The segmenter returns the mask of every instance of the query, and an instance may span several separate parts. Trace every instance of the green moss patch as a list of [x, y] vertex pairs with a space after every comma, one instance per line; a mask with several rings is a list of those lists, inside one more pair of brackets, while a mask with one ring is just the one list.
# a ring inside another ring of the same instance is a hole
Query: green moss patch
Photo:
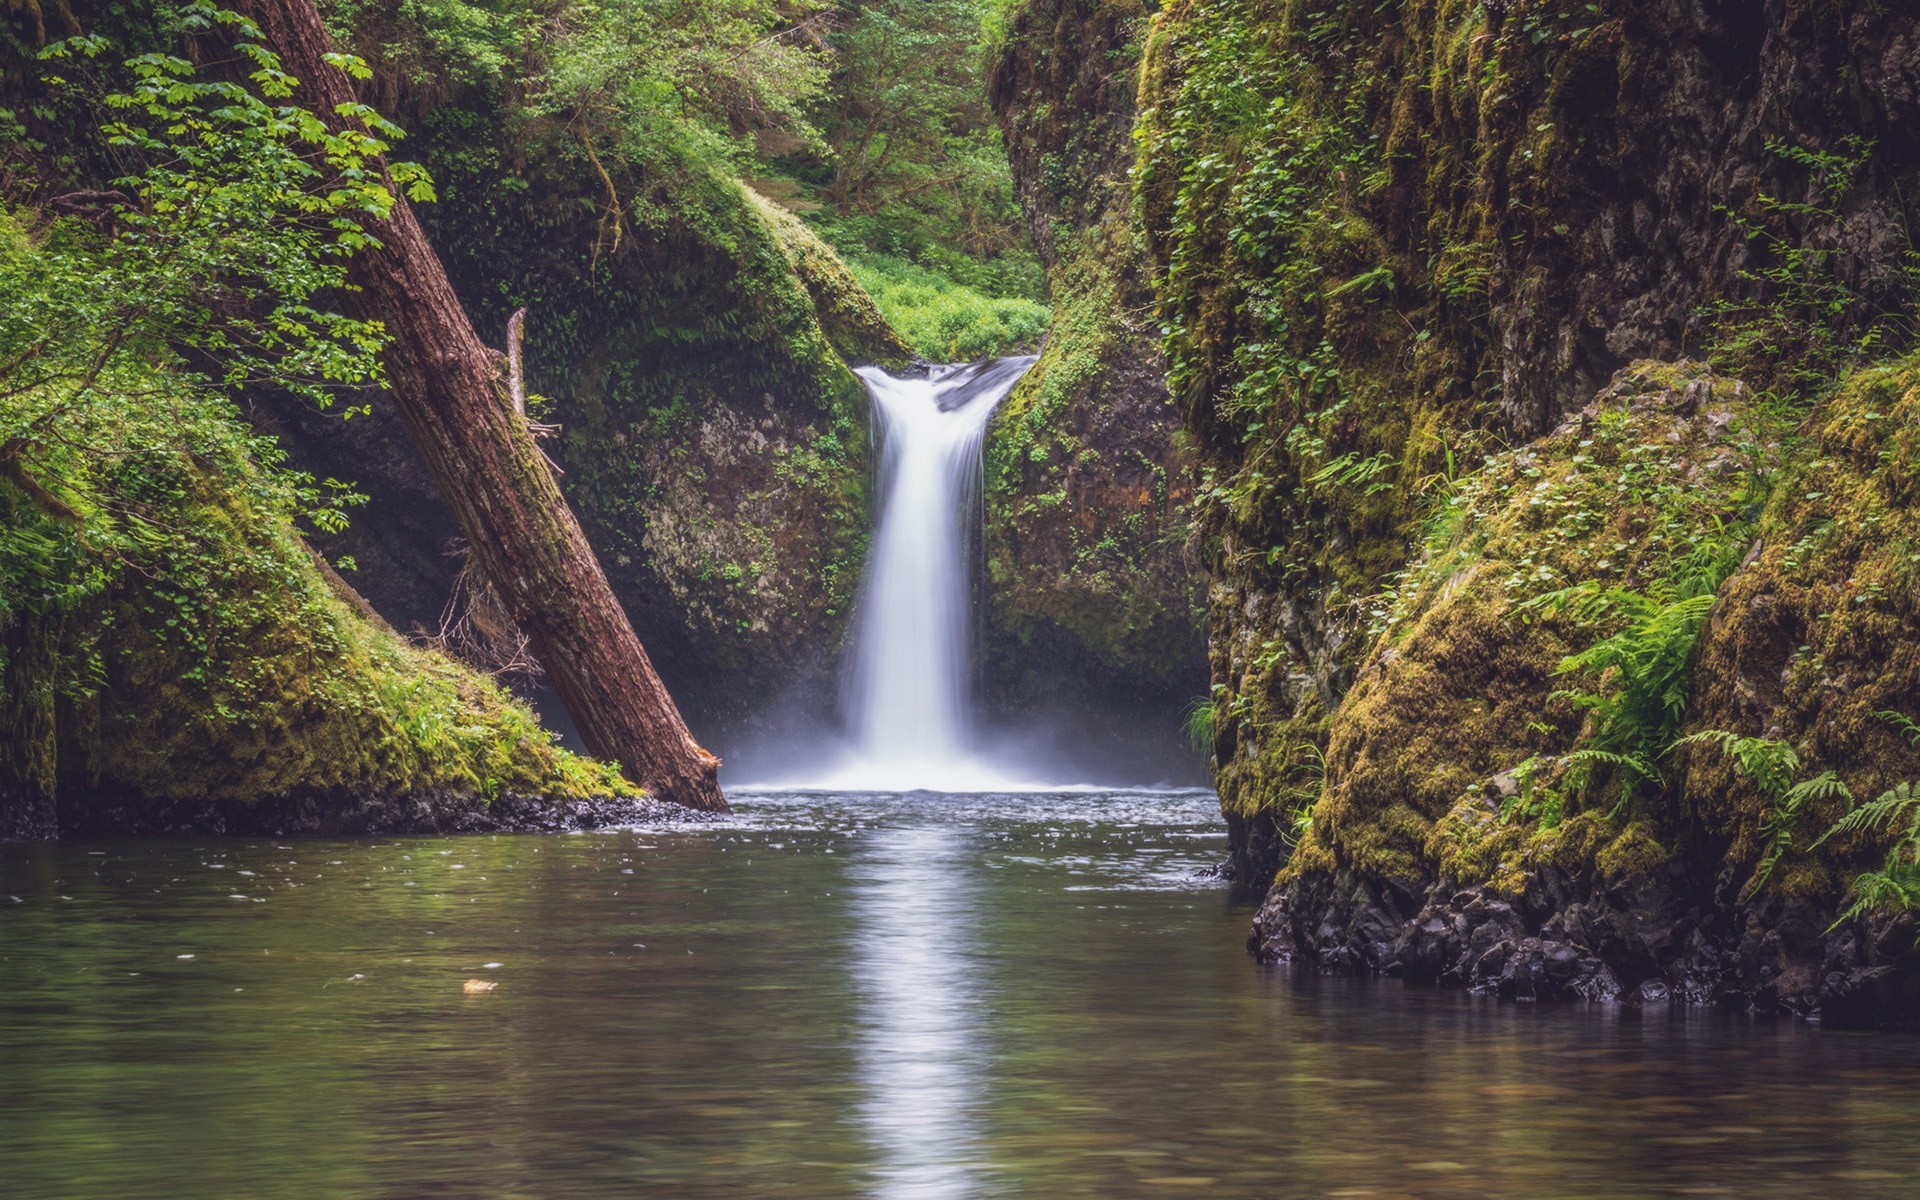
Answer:
[[[1553, 830], [1577, 815], [1577, 797], [1549, 798], [1583, 732], [1580, 715], [1555, 693], [1569, 686], [1561, 660], [1605, 632], [1568, 611], [1535, 605], [1538, 598], [1580, 583], [1648, 589], [1747, 538], [1766, 461], [1766, 427], [1756, 424], [1740, 386], [1695, 367], [1645, 364], [1624, 371], [1611, 388], [1552, 435], [1520, 450], [1500, 453], [1460, 483], [1430, 523], [1423, 555], [1374, 610], [1370, 650], [1328, 727], [1325, 780], [1302, 847], [1282, 876], [1332, 864], [1409, 883], [1431, 877], [1436, 865], [1462, 881], [1517, 886], [1529, 861], [1568, 853], [1567, 833]], [[1642, 863], [1638, 842], [1616, 844], [1622, 825], [1606, 837], [1609, 871]], [[1632, 811], [1585, 815], [1586, 822], [1636, 819]], [[1590, 840], [1585, 850], [1600, 855], [1602, 840]]]

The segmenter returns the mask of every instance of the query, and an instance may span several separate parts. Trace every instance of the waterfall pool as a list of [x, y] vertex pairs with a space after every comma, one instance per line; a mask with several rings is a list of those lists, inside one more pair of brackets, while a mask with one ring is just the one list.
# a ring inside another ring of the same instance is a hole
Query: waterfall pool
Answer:
[[1243, 954], [1249, 907], [1204, 871], [1223, 857], [1224, 836], [1209, 792], [962, 796], [735, 793], [738, 815], [725, 821], [567, 836], [384, 837], [365, 841], [188, 840], [0, 846], [0, 1191], [12, 1200], [78, 1197], [716, 1197], [1595, 1197], [1898, 1197], [1920, 1176], [1920, 1042], [1688, 1011], [1512, 1005], [1395, 983], [1324, 979], [1259, 966]]

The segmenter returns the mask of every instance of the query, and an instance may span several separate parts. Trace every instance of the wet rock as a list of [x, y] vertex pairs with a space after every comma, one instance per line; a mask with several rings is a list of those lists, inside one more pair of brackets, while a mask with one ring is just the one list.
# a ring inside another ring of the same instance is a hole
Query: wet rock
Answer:
[[404, 833], [567, 832], [628, 824], [697, 821], [704, 815], [651, 797], [568, 799], [507, 793], [491, 799], [454, 790], [426, 789], [400, 794], [370, 789], [309, 789], [246, 801], [157, 802], [149, 798], [105, 794], [65, 796], [54, 819], [22, 828], [0, 829], [0, 839], [44, 840], [56, 837], [82, 837], [205, 834], [243, 836], [330, 837]]

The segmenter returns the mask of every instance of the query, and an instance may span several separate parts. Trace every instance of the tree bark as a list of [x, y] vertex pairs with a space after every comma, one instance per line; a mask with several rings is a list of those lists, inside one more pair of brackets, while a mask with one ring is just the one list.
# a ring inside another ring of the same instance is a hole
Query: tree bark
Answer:
[[[351, 278], [393, 334], [387, 365], [396, 405], [412, 440], [509, 614], [520, 625], [592, 754], [618, 761], [632, 780], [666, 800], [706, 811], [727, 809], [717, 781], [718, 760], [695, 741], [659, 678], [535, 442], [504, 391], [500, 357], [480, 340], [405, 198], [396, 194], [390, 219], [365, 223], [382, 245], [360, 251], [351, 261]], [[240, 0], [239, 9], [256, 22], [288, 72], [301, 81], [295, 98], [331, 122], [339, 106], [356, 100], [349, 76], [324, 60], [334, 46], [311, 0]]]

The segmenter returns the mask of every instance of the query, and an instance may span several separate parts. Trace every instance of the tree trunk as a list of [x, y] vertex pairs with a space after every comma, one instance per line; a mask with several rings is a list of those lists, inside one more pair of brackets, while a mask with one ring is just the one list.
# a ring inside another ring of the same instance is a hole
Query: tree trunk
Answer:
[[[410, 436], [510, 616], [519, 624], [592, 753], [618, 761], [630, 777], [663, 799], [706, 811], [727, 809], [716, 778], [718, 760], [696, 743], [656, 673], [543, 457], [504, 391], [500, 358], [479, 339], [405, 198], [397, 195], [390, 220], [366, 222], [381, 245], [355, 254], [350, 276], [394, 335], [387, 362], [395, 402]], [[300, 83], [295, 97], [330, 122], [339, 106], [356, 100], [348, 75], [324, 60], [334, 46], [311, 0], [242, 0], [239, 7], [260, 26], [267, 42]]]

